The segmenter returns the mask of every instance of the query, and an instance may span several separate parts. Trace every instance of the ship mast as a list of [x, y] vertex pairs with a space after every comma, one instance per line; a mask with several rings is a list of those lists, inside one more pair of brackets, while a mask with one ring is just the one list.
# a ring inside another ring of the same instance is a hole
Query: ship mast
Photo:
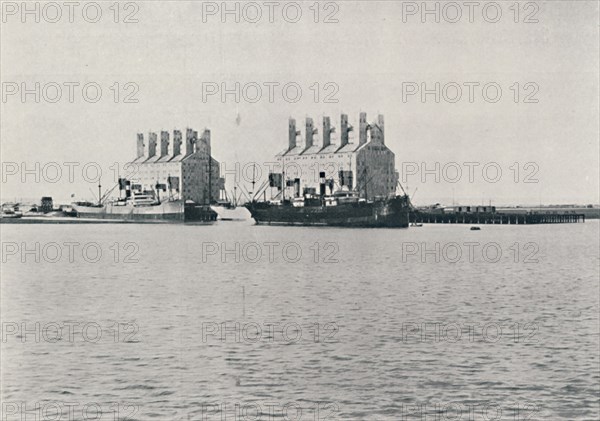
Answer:
[[281, 180], [282, 186], [282, 203], [285, 202], [285, 193], [287, 185], [287, 183], [285, 177], [285, 173], [283, 165], [284, 165], [282, 160], [282, 182]]
[[368, 200], [368, 189], [367, 191], [368, 185], [368, 179], [367, 170], [367, 166], [365, 166], [364, 175], [365, 173], [365, 184], [364, 188], [365, 194], [365, 200], [369, 201]]
[[[349, 176], [353, 178], [352, 175], [352, 157], [353, 156], [349, 155]], [[354, 190], [354, 186], [350, 185], [349, 187], [348, 185], [348, 190], [350, 191]], [[341, 187], [340, 188], [341, 190]]]
[[117, 165], [117, 172], [119, 187], [119, 201], [121, 198], [121, 180], [119, 168]]
[[254, 195], [255, 189], [255, 162], [253, 165], [253, 169], [252, 186], [252, 195]]
[[161, 203], [160, 198], [160, 184], [158, 176], [158, 174], [157, 173], [157, 178], [155, 187], [156, 187], [157, 200], [159, 204]]
[[208, 166], [209, 170], [208, 179], [209, 177], [208, 200], [208, 204], [210, 205], [212, 201], [212, 163], [211, 146], [209, 142], [208, 147], [208, 157], [209, 164]]

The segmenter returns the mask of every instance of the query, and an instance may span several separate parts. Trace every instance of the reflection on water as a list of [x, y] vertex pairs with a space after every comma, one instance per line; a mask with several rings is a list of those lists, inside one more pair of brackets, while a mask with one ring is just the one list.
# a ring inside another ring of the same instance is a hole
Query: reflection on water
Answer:
[[174, 420], [229, 419], [259, 419], [402, 419], [419, 419], [420, 411], [430, 419], [458, 419], [598, 419], [599, 289], [598, 220], [581, 224], [534, 226], [482, 226], [482, 231], [470, 231], [467, 225], [435, 225], [399, 230], [370, 230], [264, 227], [232, 222], [209, 226], [156, 225], [2, 226], [3, 256], [1, 309], [3, 326], [2, 357], [2, 398], [5, 414], [18, 413], [14, 401], [47, 408], [53, 403], [75, 402], [74, 414], [101, 409], [103, 419], [121, 418]]

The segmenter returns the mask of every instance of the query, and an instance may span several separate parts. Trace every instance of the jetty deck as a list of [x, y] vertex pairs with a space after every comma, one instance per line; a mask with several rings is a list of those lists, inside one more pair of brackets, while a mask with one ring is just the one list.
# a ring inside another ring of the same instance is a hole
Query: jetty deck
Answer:
[[577, 213], [541, 213], [537, 212], [521, 213], [452, 213], [426, 212], [420, 211], [411, 211], [409, 217], [411, 223], [434, 223], [438, 224], [442, 223], [455, 224], [546, 224], [569, 223], [585, 223], [585, 214]]

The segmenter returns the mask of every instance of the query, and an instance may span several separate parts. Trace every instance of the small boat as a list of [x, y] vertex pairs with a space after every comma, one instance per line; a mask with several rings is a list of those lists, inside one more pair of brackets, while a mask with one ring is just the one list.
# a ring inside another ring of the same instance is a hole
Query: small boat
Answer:
[[2, 210], [0, 218], [5, 219], [12, 219], [21, 218], [22, 216], [22, 212], [14, 210], [13, 208], [3, 207]]
[[217, 215], [217, 220], [222, 221], [248, 221], [252, 218], [249, 212], [244, 206], [237, 206], [237, 199], [235, 191], [233, 192], [231, 196], [233, 200], [230, 200], [222, 184], [219, 194], [219, 199], [211, 203], [210, 207]]
[[242, 206], [236, 206], [228, 202], [216, 202], [210, 206], [213, 211], [217, 213], [217, 220], [224, 221], [249, 221], [251, 217], [250, 214], [246, 208]]
[[414, 223], [414, 222], [410, 224], [410, 227], [421, 227], [424, 225], [421, 223]]
[[477, 226], [473, 226], [469, 229], [473, 231], [481, 230], [481, 228]]

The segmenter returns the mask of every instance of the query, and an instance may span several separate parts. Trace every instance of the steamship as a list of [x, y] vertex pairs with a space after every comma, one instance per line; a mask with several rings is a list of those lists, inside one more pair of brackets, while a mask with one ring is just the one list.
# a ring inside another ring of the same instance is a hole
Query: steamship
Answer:
[[[137, 157], [126, 167], [133, 169], [128, 177], [119, 177], [118, 184], [102, 195], [100, 184], [97, 203], [76, 202], [71, 205], [79, 218], [110, 219], [129, 221], [150, 221], [211, 223], [217, 220], [217, 214], [210, 206], [211, 198], [218, 194], [219, 185], [225, 182], [219, 178], [219, 164], [211, 155], [210, 132], [207, 128], [199, 138], [197, 131], [187, 128], [185, 135], [179, 130], [174, 130], [172, 141], [169, 132], [161, 130], [159, 142], [157, 133], [151, 131], [146, 138], [142, 132], [137, 134]], [[119, 199], [108, 200], [109, 195], [119, 186]], [[213, 184], [212, 180], [220, 180]]]
[[277, 203], [255, 201], [245, 204], [257, 224], [278, 225], [360, 227], [405, 228], [409, 223], [409, 209], [407, 197], [401, 196], [369, 202], [359, 199], [358, 192], [342, 191], [337, 191], [333, 195], [320, 198], [303, 197]]
[[95, 219], [110, 219], [134, 222], [204, 222], [208, 223], [216, 221], [218, 215], [208, 206], [198, 205], [190, 201], [186, 203], [182, 200], [171, 200], [161, 202], [149, 194], [134, 194], [128, 198], [95, 204], [88, 202], [76, 202], [71, 205], [78, 218]]
[[[290, 117], [288, 131], [288, 148], [275, 156], [281, 172], [272, 173], [246, 205], [256, 224], [284, 225], [359, 227], [380, 227], [401, 228], [408, 227], [410, 203], [407, 195], [397, 195], [398, 175], [395, 169], [395, 155], [385, 144], [383, 115], [379, 115], [375, 122], [368, 123], [366, 113], [360, 113], [357, 143], [352, 136], [354, 129], [345, 113], [340, 116], [339, 140], [328, 116], [323, 118], [321, 141], [317, 139], [318, 132], [312, 119], [307, 117], [303, 139], [300, 131], [296, 129], [296, 121]], [[270, 190], [271, 200], [265, 199]], [[256, 199], [262, 195], [262, 200]]]

